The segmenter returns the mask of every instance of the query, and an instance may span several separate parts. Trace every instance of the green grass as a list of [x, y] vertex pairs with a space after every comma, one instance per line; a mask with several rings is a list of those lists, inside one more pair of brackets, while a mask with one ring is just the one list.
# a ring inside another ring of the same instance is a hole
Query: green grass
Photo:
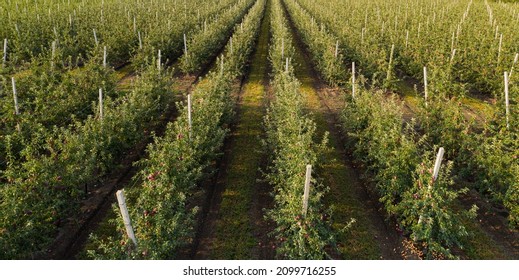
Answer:
[[135, 71], [132, 64], [129, 63], [115, 72], [115, 76], [118, 82], [117, 86], [117, 90], [122, 91], [126, 91], [130, 90], [131, 86], [132, 79], [131, 76]]
[[[98, 225], [92, 234], [97, 237], [101, 240], [107, 240], [107, 238], [111, 237], [115, 239], [119, 237], [119, 234], [115, 223], [111, 222], [118, 218], [117, 212], [112, 211], [112, 209], [108, 209], [106, 215], [102, 221]], [[84, 247], [78, 254], [75, 259], [89, 259], [87, 252], [89, 250], [93, 250], [98, 249], [96, 243], [89, 237]]]
[[210, 255], [212, 259], [251, 259], [251, 249], [258, 243], [253, 234], [253, 226], [255, 222], [251, 220], [250, 210], [252, 202], [252, 197], [262, 157], [260, 150], [259, 139], [263, 132], [262, 121], [264, 109], [262, 108], [265, 91], [264, 85], [266, 78], [266, 73], [268, 50], [269, 29], [268, 7], [261, 26], [260, 36], [257, 47], [252, 59], [250, 73], [242, 89], [242, 99], [240, 109], [240, 116], [235, 131], [231, 134], [232, 140], [230, 150], [229, 160], [223, 182], [225, 189], [223, 193], [217, 221], [215, 223], [215, 232]]

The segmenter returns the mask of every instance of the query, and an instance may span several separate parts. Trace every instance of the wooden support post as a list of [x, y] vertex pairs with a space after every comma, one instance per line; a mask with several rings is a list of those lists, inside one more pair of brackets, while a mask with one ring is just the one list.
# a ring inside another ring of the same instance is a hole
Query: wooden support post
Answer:
[[337, 39], [336, 43], [334, 56], [335, 56], [336, 59], [338, 55], [338, 50], [339, 42]]
[[233, 54], [233, 37], [230, 37], [230, 53]]
[[355, 90], [356, 90], [355, 86], [356, 82], [355, 77], [355, 62], [352, 62], [352, 97], [355, 98]]
[[188, 123], [189, 137], [191, 140], [192, 134], [192, 109], [191, 94], [188, 94], [187, 98], [188, 104]]
[[101, 87], [99, 90], [99, 110], [100, 120], [103, 120], [104, 115], [103, 108], [103, 92]]
[[[445, 151], [443, 147], [440, 147], [438, 152], [437, 155], [433, 171], [433, 181], [436, 181], [438, 176], [441, 164]], [[431, 185], [428, 187], [431, 188]]]
[[427, 107], [428, 92], [428, 88], [427, 73], [427, 69], [424, 65], [423, 69], [424, 81], [424, 92], [425, 106]]
[[509, 77], [507, 72], [504, 72], [504, 81], [505, 97], [505, 101], [506, 119], [506, 124], [508, 130], [509, 128], [509, 117], [510, 113], [509, 104]]
[[19, 115], [19, 109], [18, 104], [17, 93], [15, 79], [16, 78], [12, 77], [12, 84], [13, 94], [15, 110], [15, 114], [18, 115]]
[[311, 179], [312, 165], [307, 165], [306, 168], [306, 172], [304, 189], [303, 204], [302, 214], [305, 219], [306, 217], [308, 208], [308, 204], [310, 187]]
[[125, 198], [124, 191], [119, 189], [116, 193], [116, 195], [123, 220], [126, 230], [127, 234], [129, 238], [134, 244], [136, 247], [137, 245], [137, 240], [135, 236], [129, 215], [127, 207], [125, 202]]
[[289, 58], [288, 57], [286, 58], [285, 71], [288, 72], [289, 64]]

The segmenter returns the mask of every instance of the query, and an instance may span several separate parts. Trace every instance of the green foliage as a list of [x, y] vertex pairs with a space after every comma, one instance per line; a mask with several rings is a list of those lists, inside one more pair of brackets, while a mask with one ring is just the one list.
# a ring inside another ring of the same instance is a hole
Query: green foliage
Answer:
[[210, 60], [227, 41], [234, 25], [240, 21], [254, 3], [252, 0], [247, 0], [245, 1], [240, 1], [232, 7], [220, 15], [218, 19], [207, 25], [207, 30], [196, 34], [192, 37], [188, 33], [187, 48], [187, 52], [182, 56], [180, 67], [184, 73], [195, 73], [200, 71], [203, 65], [207, 64]]
[[338, 40], [322, 26], [318, 26], [314, 21], [311, 15], [306, 11], [295, 1], [285, 1], [286, 6], [296, 27], [301, 35], [302, 39], [309, 48], [316, 67], [327, 82], [333, 85], [344, 84], [346, 76], [346, 69], [343, 64], [343, 56], [340, 48], [337, 49], [337, 58], [335, 55], [335, 47], [340, 47], [338, 44]]
[[352, 147], [355, 155], [366, 167], [376, 186], [386, 210], [423, 250], [425, 258], [454, 258], [450, 249], [456, 247], [462, 247], [461, 238], [469, 234], [459, 221], [465, 218], [474, 218], [476, 207], [468, 212], [457, 212], [451, 207], [458, 194], [467, 190], [456, 191], [452, 189], [452, 181], [451, 176], [452, 162], [442, 165], [440, 175], [436, 181], [432, 180], [432, 169], [434, 161], [427, 145], [428, 134], [420, 137], [414, 132], [414, 121], [406, 126], [402, 126], [402, 105], [394, 95], [387, 97], [381, 92], [371, 92], [361, 88], [355, 99], [349, 97], [342, 116], [342, 125], [344, 129], [352, 139]]
[[272, 40], [269, 54], [275, 73], [272, 83], [275, 97], [270, 106], [264, 119], [264, 123], [267, 136], [264, 142], [265, 147], [269, 152], [269, 166], [265, 176], [266, 180], [273, 186], [274, 207], [266, 212], [266, 217], [274, 222], [276, 226], [271, 234], [276, 240], [276, 252], [278, 257], [284, 259], [322, 259], [329, 258], [326, 248], [334, 243], [334, 236], [331, 231], [330, 212], [323, 204], [322, 199], [327, 190], [313, 174], [307, 212], [306, 216], [302, 216], [306, 165], [311, 164], [315, 170], [327, 144], [327, 134], [321, 142], [316, 142], [315, 135], [316, 123], [302, 111], [305, 105], [303, 96], [299, 89], [300, 85], [294, 75], [292, 67], [289, 63], [288, 71], [282, 57], [290, 59], [293, 52], [291, 37], [283, 13], [280, 1], [272, 1], [271, 24]]
[[414, 184], [402, 194], [402, 202], [397, 207], [400, 214], [400, 222], [403, 227], [410, 230], [412, 239], [424, 248], [425, 257], [429, 259], [433, 259], [455, 258], [451, 251], [451, 248], [463, 248], [462, 238], [469, 235], [466, 229], [461, 222], [466, 219], [474, 219], [478, 208], [474, 205], [469, 211], [458, 214], [452, 210], [453, 203], [459, 194], [466, 192], [468, 189], [462, 189], [458, 191], [451, 189], [453, 182], [451, 178], [452, 162], [443, 165], [441, 175], [435, 180], [433, 179], [432, 168], [435, 159], [431, 153], [426, 153], [423, 157], [431, 159], [418, 165], [413, 173]]
[[[166, 75], [159, 74], [153, 64], [137, 80], [135, 87], [128, 95], [117, 100], [106, 97], [104, 104], [105, 113], [102, 120], [97, 116], [90, 115], [82, 122], [78, 120], [68, 126], [47, 128], [38, 122], [27, 122], [22, 124], [20, 133], [16, 132], [6, 137], [8, 166], [1, 176], [5, 181], [0, 189], [1, 194], [0, 211], [2, 218], [0, 222], [0, 244], [7, 250], [1, 252], [0, 258], [6, 259], [19, 258], [30, 258], [41, 255], [51, 241], [61, 222], [77, 213], [80, 197], [80, 190], [84, 184], [91, 183], [110, 171], [125, 152], [144, 139], [146, 127], [164, 111], [168, 101], [170, 81]], [[98, 105], [94, 103], [91, 110], [97, 112]]]
[[[199, 207], [189, 207], [189, 199], [197, 189], [196, 185], [213, 172], [213, 161], [218, 158], [233, 115], [234, 100], [230, 95], [233, 80], [239, 75], [245, 66], [245, 62], [252, 50], [265, 6], [265, 1], [257, 1], [243, 20], [243, 26], [235, 29], [233, 46], [235, 53], [227, 52], [223, 62], [223, 71], [210, 72], [197, 86], [192, 95], [192, 128], [189, 128], [186, 102], [177, 103], [179, 115], [175, 122], [169, 124], [163, 137], [157, 138], [148, 148], [148, 157], [138, 162], [141, 169], [136, 178], [143, 185], [137, 188], [130, 189], [127, 202], [138, 245], [134, 246], [128, 239], [120, 215], [116, 222], [120, 237], [103, 240], [97, 237], [91, 237], [97, 249], [88, 251], [89, 257], [97, 259], [171, 259], [177, 257], [180, 250], [192, 242], [194, 234], [194, 217]], [[115, 204], [113, 211], [119, 212]]]

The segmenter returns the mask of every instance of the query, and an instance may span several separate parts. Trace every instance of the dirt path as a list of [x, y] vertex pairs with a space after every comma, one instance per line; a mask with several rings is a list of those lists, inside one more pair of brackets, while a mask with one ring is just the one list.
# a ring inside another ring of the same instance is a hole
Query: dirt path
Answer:
[[259, 170], [263, 157], [259, 140], [263, 133], [262, 124], [262, 118], [265, 110], [263, 105], [268, 77], [267, 67], [269, 27], [267, 12], [264, 16], [256, 49], [253, 54], [252, 60], [248, 75], [240, 93], [237, 108], [237, 118], [230, 135], [230, 139], [225, 151], [224, 163], [218, 177], [209, 212], [202, 225], [200, 240], [193, 257], [197, 259], [269, 259], [273, 258], [273, 252], [266, 246], [269, 242], [266, 238], [269, 226], [264, 222], [262, 209], [268, 205], [270, 200], [268, 186], [258, 181], [261, 177]]
[[[341, 106], [343, 102], [339, 95], [340, 90], [329, 88], [322, 82], [310, 63], [311, 58], [289, 17], [295, 48], [294, 57], [296, 76], [301, 82], [301, 91], [307, 96], [308, 110], [312, 112], [317, 125], [317, 131], [319, 139], [327, 131], [329, 131], [330, 150], [325, 154], [325, 161], [321, 168], [320, 173], [324, 180], [325, 185], [331, 187], [325, 202], [334, 208], [334, 229], [337, 234], [340, 256], [335, 256], [344, 259], [392, 259], [413, 258], [402, 245], [403, 240], [394, 229], [389, 228], [389, 224], [383, 219], [383, 215], [378, 210], [380, 206], [377, 200], [370, 197], [367, 192], [365, 187], [359, 177], [360, 170], [353, 168], [354, 164], [344, 149], [343, 135], [338, 128], [338, 118]], [[352, 218], [356, 220], [351, 229], [344, 232], [339, 231], [349, 223]]]
[[[499, 209], [489, 201], [482, 198], [480, 193], [472, 189], [469, 192], [460, 196], [459, 201], [466, 210], [475, 204], [479, 208], [473, 231], [474, 236], [470, 237], [468, 241], [474, 247], [468, 253], [479, 259], [510, 259], [519, 260], [519, 230], [508, 228], [507, 212], [502, 205]], [[498, 251], [492, 255], [487, 252]], [[484, 247], [492, 247], [486, 249]]]

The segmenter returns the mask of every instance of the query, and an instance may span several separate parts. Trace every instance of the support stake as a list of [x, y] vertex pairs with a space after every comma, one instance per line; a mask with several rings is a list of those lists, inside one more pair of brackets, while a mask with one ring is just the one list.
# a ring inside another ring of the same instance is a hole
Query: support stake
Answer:
[[509, 128], [509, 116], [510, 112], [509, 107], [509, 77], [507, 72], [504, 72], [504, 77], [505, 95], [505, 101], [506, 119], [506, 124], [508, 130]]
[[106, 46], [104, 46], [103, 57], [103, 67], [106, 68], [107, 66], [107, 50]]
[[[437, 155], [433, 171], [433, 181], [436, 181], [438, 176], [441, 164], [445, 151], [443, 147], [440, 147]], [[431, 188], [431, 185], [428, 187]]]
[[307, 165], [306, 168], [305, 184], [304, 188], [303, 205], [302, 215], [306, 218], [308, 207], [308, 203], [310, 187], [311, 179], [312, 165]]
[[160, 73], [161, 69], [161, 50], [158, 50], [158, 55], [157, 64], [157, 68]]
[[93, 29], [93, 34], [96, 47], [97, 45], [98, 47], [99, 42], [97, 36], [96, 31], [97, 30]]
[[138, 35], [139, 45], [139, 49], [142, 49], [142, 42], [141, 33], [142, 32], [138, 31]]
[[191, 140], [192, 134], [192, 109], [191, 94], [188, 94], [187, 98], [188, 104], [188, 123], [189, 137]]
[[137, 241], [132, 227], [131, 222], [128, 211], [125, 201], [125, 197], [124, 192], [123, 190], [118, 190], [116, 194], [121, 214], [123, 218], [124, 223], [127, 233], [128, 236], [135, 246], [137, 246]]
[[355, 86], [356, 81], [355, 78], [355, 62], [352, 62], [352, 97], [355, 98], [355, 89], [356, 91]]
[[423, 69], [424, 81], [424, 92], [425, 106], [427, 107], [428, 92], [428, 88], [427, 73], [427, 69], [424, 65]]
[[184, 44], [184, 54], [187, 55], [187, 42], [186, 35], [184, 32], [183, 36]]
[[19, 109], [18, 104], [17, 93], [15, 79], [16, 78], [12, 77], [12, 82], [13, 94], [15, 109], [15, 114], [18, 115], [19, 115]]
[[7, 59], [7, 49], [8, 39], [6, 38], [4, 39], [3, 54], [3, 65], [4, 67]]
[[101, 87], [99, 90], [99, 112], [100, 118], [102, 121], [104, 116], [103, 107], [103, 92]]

